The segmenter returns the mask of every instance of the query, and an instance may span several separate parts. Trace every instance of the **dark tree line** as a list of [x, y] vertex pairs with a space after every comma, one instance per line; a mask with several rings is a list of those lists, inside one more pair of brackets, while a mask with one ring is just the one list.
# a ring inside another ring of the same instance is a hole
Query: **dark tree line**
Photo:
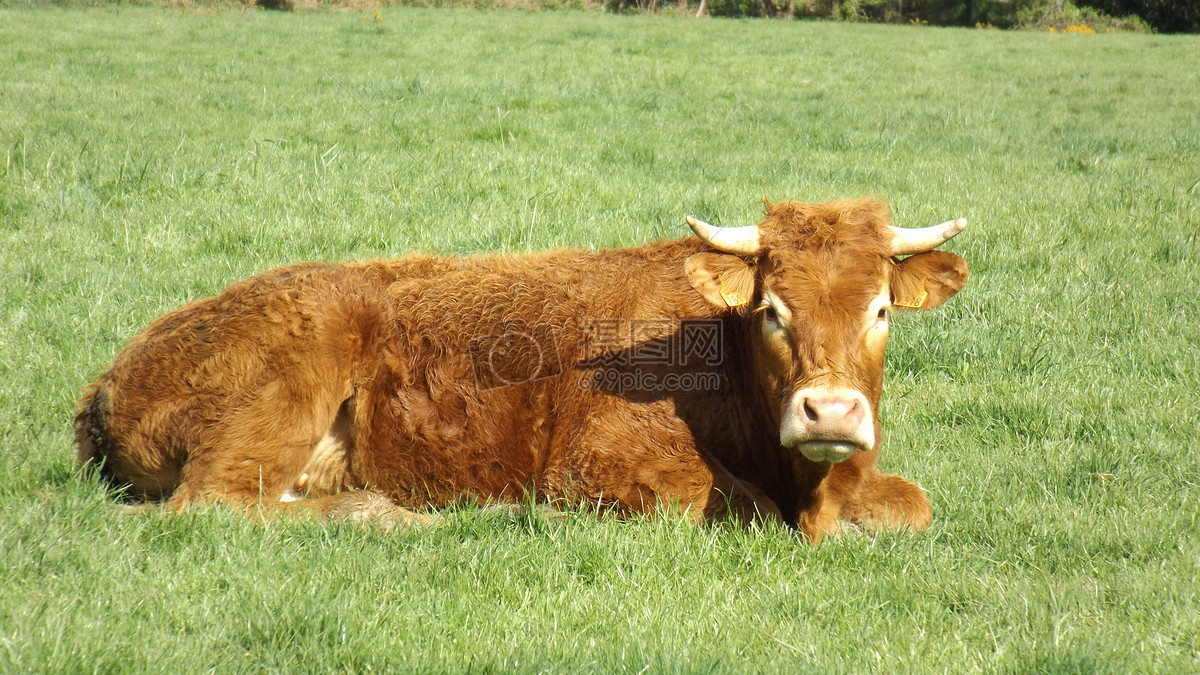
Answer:
[[1100, 22], [1115, 28], [1129, 27], [1143, 24], [1135, 20], [1123, 20], [1123, 17], [1138, 16], [1144, 24], [1159, 32], [1200, 32], [1200, 0], [703, 0], [704, 11], [718, 16], [771, 16], [781, 18], [801, 17], [888, 22], [918, 21], [938, 25], [990, 25], [998, 27], [1035, 26], [1055, 17], [1086, 17], [1089, 22]]
[[1078, 0], [1078, 4], [1092, 7], [1112, 16], [1137, 15], [1158, 32], [1200, 32], [1200, 0]]

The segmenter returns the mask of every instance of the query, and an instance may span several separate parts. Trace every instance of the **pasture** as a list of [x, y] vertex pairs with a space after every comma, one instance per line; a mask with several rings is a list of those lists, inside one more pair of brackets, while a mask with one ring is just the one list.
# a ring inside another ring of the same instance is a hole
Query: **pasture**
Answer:
[[[0, 671], [439, 671], [1176, 672], [1200, 670], [1200, 444], [1200, 39], [1194, 36], [1066, 35], [800, 22], [685, 20], [664, 16], [389, 9], [378, 17], [354, 13], [202, 12], [116, 6], [90, 9], [0, 8], [0, 554]], [[79, 389], [107, 367], [121, 345], [161, 313], [283, 262], [390, 257], [417, 250], [451, 253], [624, 246], [686, 233], [684, 215], [737, 226], [758, 220], [763, 196], [814, 201], [871, 194], [890, 200], [897, 225], [920, 226], [966, 216], [970, 228], [947, 246], [972, 264], [967, 288], [939, 311], [898, 316], [892, 325], [880, 466], [923, 484], [934, 504], [934, 525], [923, 534], [843, 535], [813, 547], [785, 528], [698, 527], [675, 519], [621, 521], [580, 511], [561, 521], [454, 510], [445, 525], [383, 534], [356, 526], [288, 520], [263, 524], [216, 509], [174, 517], [117, 515], [103, 487], [76, 474], [70, 422]]]

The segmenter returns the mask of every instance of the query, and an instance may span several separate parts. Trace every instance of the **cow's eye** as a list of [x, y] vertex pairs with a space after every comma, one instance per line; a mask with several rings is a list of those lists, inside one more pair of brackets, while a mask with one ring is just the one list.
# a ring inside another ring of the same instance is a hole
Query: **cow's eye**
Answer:
[[778, 323], [778, 314], [774, 307], [770, 305], [767, 305], [764, 310], [764, 314], [767, 320], [774, 323]]
[[886, 320], [887, 316], [887, 308], [881, 308], [878, 312], [878, 320]]

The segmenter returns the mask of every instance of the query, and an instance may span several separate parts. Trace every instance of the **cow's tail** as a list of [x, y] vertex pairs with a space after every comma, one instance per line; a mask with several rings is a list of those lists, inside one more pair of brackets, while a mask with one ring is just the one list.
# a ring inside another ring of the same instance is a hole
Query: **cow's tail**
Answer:
[[89, 386], [88, 390], [79, 401], [74, 422], [78, 464], [84, 472], [94, 472], [103, 480], [114, 488], [123, 487], [129, 481], [123, 481], [116, 474], [108, 460], [115, 448], [108, 430], [108, 421], [111, 411], [109, 401], [109, 393], [103, 379]]

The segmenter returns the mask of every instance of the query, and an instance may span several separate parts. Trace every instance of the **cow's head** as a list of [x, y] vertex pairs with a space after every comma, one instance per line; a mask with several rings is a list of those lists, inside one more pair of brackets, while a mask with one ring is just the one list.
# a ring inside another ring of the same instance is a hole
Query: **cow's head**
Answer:
[[876, 446], [880, 431], [878, 408], [882, 386], [889, 313], [895, 310], [936, 308], [962, 288], [969, 273], [966, 261], [951, 253], [933, 250], [966, 227], [962, 219], [923, 229], [904, 229], [891, 226], [885, 204], [860, 200], [822, 204], [768, 203], [766, 220], [752, 227], [720, 228], [689, 217], [692, 230], [718, 252], [701, 252], [687, 259], [686, 271], [691, 284], [712, 304], [739, 313], [749, 321], [756, 375], [771, 404], [779, 426], [781, 444], [816, 462], [839, 462]]

